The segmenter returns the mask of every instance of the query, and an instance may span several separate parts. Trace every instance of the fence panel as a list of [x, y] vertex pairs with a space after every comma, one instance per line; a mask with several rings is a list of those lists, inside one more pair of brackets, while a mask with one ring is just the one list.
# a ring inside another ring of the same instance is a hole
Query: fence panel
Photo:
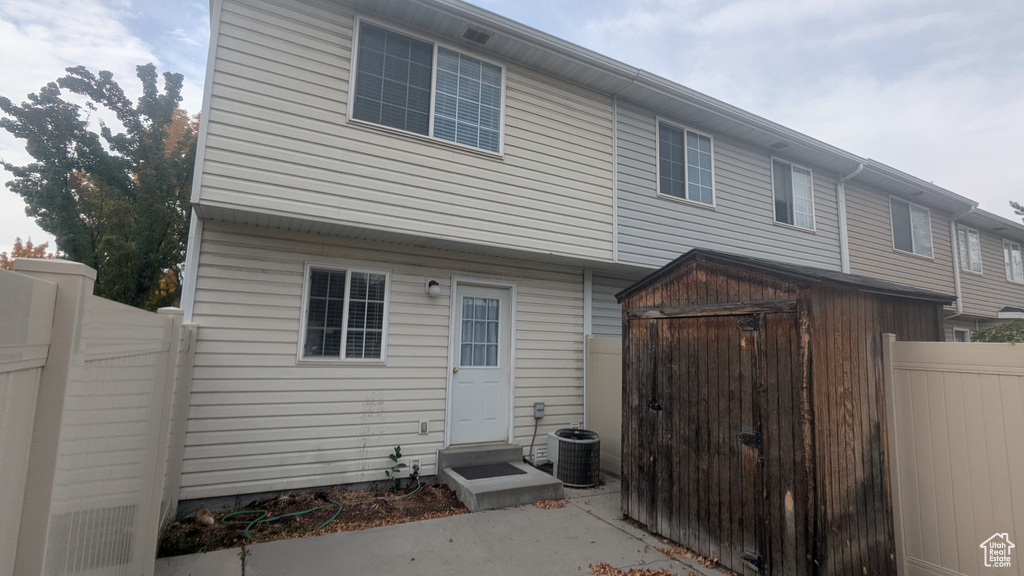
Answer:
[[622, 366], [622, 338], [603, 338], [587, 337], [587, 427], [598, 433], [601, 439], [601, 468], [617, 475], [621, 474]]
[[[167, 458], [171, 410], [181, 324], [180, 311], [165, 310], [159, 315], [92, 296], [95, 271], [80, 264], [60, 261], [15, 260], [15, 270], [24, 274], [0, 274], [0, 315], [4, 328], [0, 333], [0, 460], [2, 541], [0, 574], [86, 574], [100, 576], [152, 574]], [[20, 310], [37, 311], [46, 327], [45, 342], [39, 330], [16, 330]], [[50, 286], [48, 304], [30, 305], [11, 288], [17, 283], [34, 286], [32, 295], [44, 294]], [[15, 538], [8, 538], [8, 527], [14, 526]]]
[[948, 576], [962, 574], [980, 574], [1000, 563], [999, 574], [1024, 574], [1013, 541], [1024, 535], [1015, 528], [1024, 526], [1024, 346], [1007, 344], [895, 342], [890, 336], [885, 347], [890, 464], [900, 574]]
[[14, 572], [14, 564], [21, 516], [32, 433], [41, 372], [46, 360], [50, 338], [56, 289], [54, 284], [0, 269], [0, 355], [0, 532], [4, 533], [0, 541], [0, 576], [11, 576]]

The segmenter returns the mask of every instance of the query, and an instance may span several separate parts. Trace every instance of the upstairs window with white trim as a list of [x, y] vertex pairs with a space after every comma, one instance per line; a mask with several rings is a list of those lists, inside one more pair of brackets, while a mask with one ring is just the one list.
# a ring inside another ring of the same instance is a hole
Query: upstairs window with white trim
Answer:
[[307, 360], [381, 360], [385, 359], [388, 274], [379, 272], [313, 267], [307, 267], [302, 333], [301, 358]]
[[928, 209], [906, 201], [891, 196], [890, 201], [893, 247], [898, 250], [932, 258], [932, 239], [930, 223], [930, 213]]
[[1016, 283], [1024, 283], [1024, 266], [1022, 263], [1021, 244], [1007, 240], [1003, 240], [1004, 262], [1007, 280]]
[[659, 136], [658, 141], [659, 193], [665, 195], [709, 205], [714, 205], [712, 141], [711, 137], [660, 121], [658, 125]]
[[778, 160], [773, 159], [772, 164], [774, 211], [776, 222], [810, 230], [814, 230], [814, 208], [812, 174], [810, 170]]
[[503, 83], [504, 71], [502, 67], [461, 53], [366, 23], [361, 21], [358, 30], [354, 95], [351, 106], [352, 118], [497, 153], [501, 149]]
[[961, 269], [981, 274], [982, 272], [982, 266], [980, 240], [980, 236], [978, 231], [970, 228], [962, 227], [957, 225], [958, 243], [958, 247]]

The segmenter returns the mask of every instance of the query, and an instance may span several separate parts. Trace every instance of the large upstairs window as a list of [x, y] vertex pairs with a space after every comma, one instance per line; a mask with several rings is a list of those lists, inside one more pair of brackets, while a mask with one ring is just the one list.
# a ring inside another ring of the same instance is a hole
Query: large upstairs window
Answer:
[[1008, 281], [1016, 283], [1024, 283], [1024, 264], [1022, 264], [1022, 257], [1021, 246], [1019, 243], [1008, 240], [1003, 240], [1004, 262], [1006, 277]]
[[928, 209], [891, 196], [890, 200], [893, 247], [898, 250], [932, 258], [932, 238], [930, 224], [930, 213]]
[[362, 21], [359, 25], [356, 59], [355, 86], [351, 114], [354, 119], [498, 153], [501, 146], [503, 67], [433, 44], [366, 23]]
[[965, 227], [957, 226], [958, 242], [958, 249], [961, 269], [972, 272], [978, 273], [982, 273], [982, 264], [981, 255], [980, 236], [977, 230]]
[[663, 122], [658, 122], [658, 154], [659, 194], [709, 205], [714, 205], [712, 141], [710, 136], [705, 135]]
[[814, 230], [814, 214], [812, 172], [807, 169], [778, 160], [772, 160], [772, 174], [775, 218], [776, 222], [810, 230]]

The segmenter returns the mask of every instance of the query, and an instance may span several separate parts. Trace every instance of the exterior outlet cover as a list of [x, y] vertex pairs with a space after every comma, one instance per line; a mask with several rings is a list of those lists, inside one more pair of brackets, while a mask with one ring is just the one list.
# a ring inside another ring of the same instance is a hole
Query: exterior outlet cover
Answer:
[[535, 402], [533, 406], [534, 408], [534, 412], [533, 416], [537, 419], [543, 418], [545, 414], [545, 402]]
[[428, 434], [428, 421], [426, 420], [422, 420], [420, 421], [419, 422], [419, 432], [417, 432], [421, 435], [425, 435]]

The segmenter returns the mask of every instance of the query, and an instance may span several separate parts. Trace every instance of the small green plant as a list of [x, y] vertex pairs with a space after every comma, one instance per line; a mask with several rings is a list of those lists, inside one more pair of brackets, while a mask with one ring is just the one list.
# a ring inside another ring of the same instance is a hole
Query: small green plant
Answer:
[[400, 446], [395, 446], [393, 452], [388, 456], [393, 464], [388, 470], [385, 470], [386, 477], [392, 481], [393, 483], [392, 491], [397, 492], [401, 491], [401, 479], [399, 475], [402, 469], [408, 466], [404, 463], [398, 462], [402, 455]]

